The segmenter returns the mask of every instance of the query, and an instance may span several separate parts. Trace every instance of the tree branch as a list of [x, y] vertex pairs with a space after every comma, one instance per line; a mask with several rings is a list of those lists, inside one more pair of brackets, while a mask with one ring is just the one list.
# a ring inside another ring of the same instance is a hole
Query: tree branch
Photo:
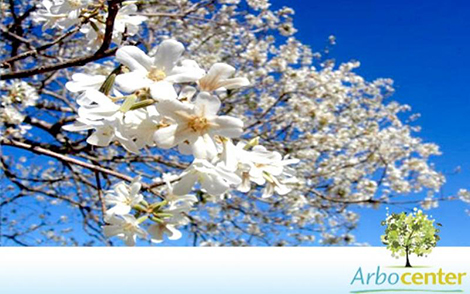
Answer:
[[[44, 155], [58, 159], [58, 160], [80, 166], [96, 172], [99, 172], [113, 176], [120, 179], [128, 182], [132, 182], [133, 178], [116, 171], [112, 170], [93, 164], [87, 163], [71, 157], [49, 150], [42, 147], [14, 140], [5, 139], [5, 138], [0, 141], [0, 145], [10, 146], [27, 150], [37, 154]], [[149, 191], [155, 194], [152, 189], [163, 185], [165, 184], [164, 180], [150, 184], [142, 184], [142, 189]]]
[[108, 15], [106, 21], [106, 27], [104, 35], [103, 42], [101, 46], [96, 53], [97, 54], [101, 54], [105, 52], [110, 46], [112, 42], [112, 41], [114, 26], [115, 19], [118, 13], [120, 7], [123, 0], [108, 0]]
[[88, 56], [72, 59], [68, 61], [54, 65], [46, 66], [42, 66], [31, 69], [24, 70], [11, 73], [4, 74], [0, 76], [0, 80], [7, 80], [20, 78], [24, 78], [32, 76], [66, 68], [78, 66], [82, 66], [90, 62], [114, 55], [117, 49], [118, 48], [112, 48], [114, 49], [109, 49], [99, 54], [95, 54]]
[[42, 155], [46, 155], [57, 159], [66, 162], [80, 166], [91, 170], [108, 174], [120, 179], [130, 182], [132, 181], [132, 178], [118, 172], [111, 170], [92, 164], [84, 162], [74, 158], [69, 157], [65, 155], [57, 153], [39, 146], [34, 146], [30, 144], [25, 143], [13, 140], [5, 139], [0, 140], [0, 145], [11, 146], [31, 151], [31, 152]]
[[5, 60], [0, 64], [0, 67], [5, 67], [6, 64], [9, 64], [20, 59], [23, 59], [27, 57], [36, 55], [41, 51], [43, 51], [62, 41], [63, 40], [79, 31], [80, 27], [77, 27], [72, 30], [66, 33], [54, 40], [50, 42], [44, 44], [38, 47], [25, 52], [19, 54]]

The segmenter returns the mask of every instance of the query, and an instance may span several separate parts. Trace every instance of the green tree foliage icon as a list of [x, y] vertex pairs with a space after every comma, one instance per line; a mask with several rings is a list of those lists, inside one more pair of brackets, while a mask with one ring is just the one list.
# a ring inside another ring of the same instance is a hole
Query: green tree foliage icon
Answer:
[[430, 218], [420, 210], [415, 210], [411, 215], [404, 212], [397, 214], [398, 213], [387, 214], [386, 220], [382, 221], [382, 225], [386, 227], [385, 234], [381, 236], [382, 241], [392, 253], [392, 256], [397, 257], [401, 257], [406, 256], [406, 267], [412, 267], [410, 263], [410, 255], [414, 253], [419, 257], [429, 254], [436, 245], [440, 238], [437, 233], [441, 232], [435, 226], [441, 226], [441, 224], [435, 222], [435, 220]]

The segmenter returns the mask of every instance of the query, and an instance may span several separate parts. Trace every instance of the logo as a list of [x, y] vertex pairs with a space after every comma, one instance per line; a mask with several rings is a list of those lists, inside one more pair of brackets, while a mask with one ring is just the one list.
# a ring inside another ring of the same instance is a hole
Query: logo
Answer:
[[441, 225], [420, 210], [415, 209], [412, 213], [408, 214], [404, 212], [400, 213], [387, 214], [386, 219], [381, 223], [385, 228], [385, 234], [381, 236], [382, 242], [391, 253], [392, 257], [399, 260], [403, 260], [403, 266], [380, 266], [370, 267], [359, 266], [350, 281], [350, 285], [359, 290], [353, 290], [349, 293], [404, 293], [421, 292], [444, 293], [463, 293], [462, 285], [467, 277], [466, 272], [448, 270], [442, 267], [412, 266], [411, 257], [414, 255], [418, 257], [428, 257], [440, 239], [439, 235]]
[[[467, 273], [444, 272], [442, 268], [434, 272], [425, 271], [421, 272], [421, 271], [414, 272], [406, 271], [402, 273], [392, 272], [382, 272], [381, 267], [378, 265], [376, 271], [372, 272], [365, 272], [360, 266], [352, 279], [351, 285], [359, 284], [362, 285], [395, 285], [400, 284], [405, 286], [414, 285], [462, 285], [463, 280]], [[375, 291], [373, 290], [366, 290], [362, 291], [351, 291], [351, 293], [365, 293]], [[391, 289], [389, 290], [402, 291], [407, 289]], [[460, 290], [454, 290], [451, 292], [464, 292]], [[380, 292], [378, 289], [374, 292]], [[442, 292], [450, 292], [448, 291], [439, 291]], [[432, 292], [428, 290], [425, 292]], [[380, 290], [384, 292], [384, 289]], [[438, 290], [433, 292], [439, 292]]]

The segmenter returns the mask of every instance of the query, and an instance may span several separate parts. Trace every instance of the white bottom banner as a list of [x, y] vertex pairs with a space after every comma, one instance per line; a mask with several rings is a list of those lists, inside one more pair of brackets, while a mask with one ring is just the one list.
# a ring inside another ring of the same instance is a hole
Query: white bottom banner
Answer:
[[12, 294], [17, 293], [65, 293], [69, 294], [102, 293], [193, 293], [216, 294], [247, 293], [323, 293], [327, 294], [346, 293], [470, 293], [470, 248], [458, 247], [437, 248], [427, 257], [410, 256], [411, 268], [405, 266], [405, 258], [394, 259], [385, 248], [374, 247], [288, 248], [152, 248], [0, 248], [0, 293]]

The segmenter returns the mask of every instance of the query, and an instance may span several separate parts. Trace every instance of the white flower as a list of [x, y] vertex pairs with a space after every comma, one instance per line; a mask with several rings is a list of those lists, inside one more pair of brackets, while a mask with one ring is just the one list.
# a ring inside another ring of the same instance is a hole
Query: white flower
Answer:
[[[104, 23], [91, 19], [89, 23], [84, 24], [80, 29], [80, 32], [84, 34], [85, 38], [88, 42], [86, 49], [89, 50], [97, 50], [102, 44], [103, 43], [106, 26]], [[114, 33], [113, 36], [113, 42], [118, 42], [119, 44], [119, 39], [116, 39]]]
[[53, 5], [53, 2], [49, 0], [43, 0], [42, 3], [42, 7], [37, 11], [32, 13], [32, 18], [35, 23], [44, 22], [42, 29], [44, 31], [50, 28], [52, 28], [56, 26], [61, 26], [60, 21], [64, 19], [67, 15], [57, 15], [52, 12], [51, 9]]
[[268, 174], [267, 173], [266, 178], [267, 181], [265, 189], [263, 191], [262, 198], [266, 198], [271, 197], [274, 193], [275, 192], [279, 195], [285, 195], [291, 191], [292, 189], [286, 185], [289, 184], [293, 184], [298, 182], [296, 177], [283, 178], [279, 179]]
[[174, 40], [166, 40], [160, 44], [154, 57], [150, 57], [136, 46], [125, 46], [119, 49], [116, 53], [116, 59], [129, 68], [131, 72], [120, 75], [116, 77], [116, 82], [124, 91], [131, 92], [144, 88], [150, 88], [153, 99], [169, 99], [176, 98], [176, 93], [171, 84], [173, 83], [192, 82], [197, 80], [205, 73], [197, 65], [194, 61], [186, 60], [181, 63], [181, 67], [176, 65], [184, 50], [183, 44]]
[[140, 177], [133, 178], [133, 180], [129, 186], [124, 182], [120, 182], [113, 187], [113, 190], [107, 191], [106, 195], [104, 200], [107, 205], [112, 205], [113, 207], [107, 210], [107, 213], [110, 214], [122, 215], [130, 213], [132, 207], [138, 204], [144, 200], [144, 196], [139, 193], [141, 188]]
[[432, 197], [427, 196], [422, 202], [421, 200], [421, 207], [426, 210], [428, 210], [439, 207], [439, 203], [438, 200], [437, 200]]
[[216, 116], [221, 104], [218, 98], [202, 91], [197, 97], [194, 104], [184, 103], [177, 100], [166, 100], [158, 103], [157, 107], [160, 114], [171, 119], [172, 121], [169, 126], [159, 129], [155, 134], [154, 138], [157, 146], [167, 149], [179, 145], [180, 150], [189, 144], [192, 154], [197, 158], [205, 159], [206, 158], [211, 159], [218, 153], [214, 141], [214, 136], [217, 135], [230, 138], [239, 137], [243, 132], [243, 122], [239, 119], [228, 116]]
[[[85, 92], [88, 90], [99, 90], [105, 81], [106, 81], [107, 75], [103, 74], [97, 74], [95, 75], [83, 73], [76, 73], [72, 75], [72, 80], [67, 82], [65, 86], [67, 90], [73, 93], [80, 93]], [[110, 93], [114, 96], [119, 97], [123, 96], [118, 90], [115, 84], [112, 85]], [[76, 101], [81, 105], [80, 101]]]
[[107, 146], [116, 139], [126, 150], [137, 154], [142, 147], [154, 145], [153, 138], [154, 133], [160, 126], [159, 119], [159, 115], [154, 106], [150, 106], [145, 109], [140, 109], [124, 112], [122, 110], [122, 105], [115, 104], [111, 98], [96, 90], [91, 89], [86, 91], [80, 96], [78, 101], [81, 105], [78, 111], [79, 116], [74, 124], [65, 126], [62, 128], [68, 131], [80, 131], [93, 129], [97, 130], [86, 140], [89, 144], [102, 147]]
[[22, 123], [25, 117], [25, 116], [15, 108], [11, 106], [6, 106], [8, 107], [0, 108], [0, 120], [9, 124], [16, 125], [18, 125]]
[[460, 199], [461, 200], [467, 203], [470, 203], [470, 191], [469, 191], [465, 189], [460, 189], [458, 192], [458, 196]]
[[161, 222], [163, 223], [156, 223], [149, 226], [148, 231], [151, 237], [151, 242], [155, 243], [159, 243], [163, 242], [163, 239], [165, 234], [167, 235], [169, 240], [177, 240], [181, 238], [182, 237], [182, 233], [177, 229], [176, 228], [174, 224], [172, 224], [165, 222]]
[[55, 0], [54, 3], [55, 4], [51, 7], [51, 11], [58, 14], [68, 14], [70, 18], [71, 17], [78, 18], [80, 10], [88, 5], [91, 1], [92, 0], [58, 0], [60, 1]]
[[248, 5], [252, 8], [256, 10], [264, 10], [269, 8], [271, 4], [270, 4], [268, 0], [247, 0]]
[[42, 29], [43, 31], [47, 29], [56, 27], [62, 29], [66, 29], [75, 24], [79, 22], [79, 18], [81, 11], [81, 9], [85, 7], [89, 4], [90, 0], [68, 0], [58, 1], [42, 0], [42, 8], [33, 14], [33, 20], [36, 22], [44, 22]]
[[233, 89], [242, 87], [250, 84], [247, 78], [230, 78], [235, 72], [235, 68], [227, 64], [223, 63], [214, 63], [206, 75], [198, 81], [199, 87], [202, 91], [207, 91], [209, 92], [218, 90]]
[[114, 26], [114, 32], [121, 34], [125, 32], [131, 36], [135, 35], [139, 29], [139, 25], [148, 19], [144, 16], [134, 15], [137, 11], [137, 5], [133, 4], [126, 5], [119, 9], [118, 13], [116, 16]]
[[106, 219], [107, 225], [103, 226], [103, 230], [106, 237], [111, 237], [116, 236], [123, 240], [127, 246], [134, 246], [136, 241], [136, 236], [139, 236], [141, 238], [147, 238], [147, 232], [143, 229], [139, 227], [139, 221], [132, 215], [122, 215], [118, 216], [116, 215], [111, 215]]
[[[163, 220], [159, 223], [156, 223], [149, 226], [148, 231], [151, 237], [151, 242], [156, 243], [162, 243], [165, 233], [167, 235], [169, 240], [177, 240], [181, 238], [183, 234], [175, 227], [187, 224], [188, 222], [187, 218], [180, 213], [178, 213], [168, 219]], [[164, 213], [171, 213], [171, 211], [164, 211]]]
[[182, 205], [190, 207], [199, 200], [197, 198], [195, 195], [178, 195], [173, 192], [173, 186], [170, 181], [170, 175], [164, 175], [163, 178], [166, 184], [167, 192], [165, 196], [165, 200], [168, 201], [168, 202], [171, 207], [182, 206]]
[[94, 103], [87, 105], [83, 105], [79, 108], [78, 113], [80, 117], [86, 119], [91, 120], [95, 120], [110, 119], [117, 114], [121, 106], [114, 103], [109, 97], [102, 93], [96, 90], [91, 89], [86, 91], [84, 97], [83, 97]]
[[252, 148], [252, 152], [255, 156], [250, 156], [252, 161], [250, 165], [250, 175], [254, 177], [262, 177], [266, 173], [275, 176], [281, 175], [284, 169], [284, 166], [297, 163], [299, 160], [293, 159], [282, 160], [282, 156], [279, 152], [275, 152], [268, 151], [265, 147], [260, 145], [257, 145]]
[[87, 139], [87, 143], [95, 146], [104, 147], [109, 146], [112, 142], [117, 140], [127, 151], [134, 153], [138, 153], [139, 149], [137, 145], [126, 133], [126, 127], [123, 121], [123, 116], [113, 116], [112, 118], [98, 121], [89, 120], [81, 118], [77, 118], [74, 124], [63, 126], [64, 130], [73, 132], [94, 129], [95, 131]]
[[189, 193], [196, 182], [200, 183], [202, 189], [212, 196], [219, 196], [226, 192], [231, 186], [236, 186], [241, 183], [241, 179], [235, 174], [227, 170], [221, 166], [215, 166], [206, 160], [196, 159], [181, 175], [181, 180], [176, 183], [173, 188], [173, 192], [177, 195], [185, 195]]
[[23, 109], [30, 106], [34, 106], [39, 98], [39, 96], [35, 88], [31, 86], [27, 83], [23, 81], [14, 81], [9, 85], [4, 85], [7, 87], [8, 91], [7, 95], [2, 95], [2, 105], [14, 104], [19, 105], [21, 109]]
[[161, 119], [159, 114], [154, 105], [152, 105], [145, 108], [127, 112], [124, 119], [124, 126], [122, 132], [126, 135], [123, 135], [136, 145], [137, 150], [143, 148], [146, 146], [153, 147], [155, 143], [153, 138], [155, 131], [159, 129], [161, 125], [160, 121]]
[[77, 132], [86, 130], [95, 129], [95, 132], [91, 136], [87, 138], [87, 143], [96, 146], [104, 147], [109, 145], [112, 141], [116, 139], [115, 130], [116, 120], [111, 120], [93, 121], [78, 117], [73, 124], [63, 126], [62, 128], [67, 131], [73, 132]]
[[102, 75], [91, 75], [83, 73], [76, 73], [72, 75], [72, 81], [66, 82], [65, 86], [67, 90], [74, 93], [81, 92], [92, 89], [95, 90], [99, 90], [101, 86], [104, 82], [106, 80], [106, 76]]
[[[137, 11], [137, 7], [135, 4], [131, 3], [120, 8], [115, 18], [112, 37], [112, 41], [120, 45], [124, 31], [127, 35], [132, 36], [138, 33], [139, 27], [140, 24], [148, 18], [144, 16], [134, 15]], [[86, 35], [86, 40], [88, 40], [88, 50], [96, 50], [102, 45], [106, 28], [105, 23], [94, 19], [92, 19], [81, 27], [80, 32]]]
[[260, 145], [254, 146], [251, 151], [245, 150], [246, 143], [240, 142], [235, 146], [229, 139], [224, 142], [224, 150], [222, 154], [222, 160], [227, 168], [236, 172], [241, 178], [243, 182], [236, 188], [242, 192], [248, 192], [251, 188], [251, 182], [261, 185], [267, 185], [263, 191], [263, 197], [269, 197], [275, 192], [280, 195], [284, 195], [291, 191], [287, 184], [295, 183], [298, 181], [294, 176], [294, 171], [286, 166], [300, 162], [296, 159], [282, 159], [281, 153], [269, 151], [264, 147]]
[[67, 131], [75, 132], [93, 129], [96, 130], [87, 139], [87, 143], [95, 146], [104, 147], [109, 146], [112, 142], [116, 140], [127, 150], [134, 153], [138, 153], [138, 149], [135, 143], [127, 137], [123, 130], [124, 126], [122, 116], [114, 116], [108, 119], [96, 121], [78, 117], [75, 122], [72, 124], [61, 127]]
[[[257, 156], [253, 157], [255, 160], [250, 167], [249, 175], [251, 180], [258, 184], [263, 183], [265, 179], [267, 183], [262, 197], [271, 197], [274, 191], [279, 195], [285, 195], [292, 190], [286, 184], [298, 183], [297, 178], [295, 178], [295, 171], [291, 168], [287, 167], [287, 165], [296, 164], [300, 161], [297, 159], [282, 159], [282, 155], [277, 152], [273, 152], [269, 155], [265, 147], [258, 145], [254, 147], [252, 152], [260, 154]], [[256, 160], [264, 157], [260, 155], [268, 156], [269, 160], [267, 163], [265, 160], [256, 162]]]
[[185, 225], [190, 221], [185, 215], [190, 211], [193, 202], [184, 202], [174, 202], [170, 205], [168, 209], [162, 211], [162, 213], [170, 215], [170, 216], [163, 219], [158, 223], [153, 224], [149, 226], [148, 231], [151, 237], [151, 241], [155, 243], [159, 243], [163, 241], [164, 234], [166, 234], [170, 240], [176, 240], [181, 239], [182, 233], [175, 227]]
[[245, 150], [246, 143], [240, 141], [236, 146], [229, 139], [223, 141], [223, 151], [220, 156], [222, 161], [225, 165], [225, 167], [234, 172], [241, 177], [242, 181], [240, 185], [236, 188], [242, 192], [248, 192], [251, 188], [251, 181], [261, 185], [265, 185], [265, 179], [262, 173], [260, 174], [254, 172], [250, 174], [251, 169], [255, 170], [256, 165], [265, 165], [272, 162], [272, 152], [264, 152], [264, 153]]

